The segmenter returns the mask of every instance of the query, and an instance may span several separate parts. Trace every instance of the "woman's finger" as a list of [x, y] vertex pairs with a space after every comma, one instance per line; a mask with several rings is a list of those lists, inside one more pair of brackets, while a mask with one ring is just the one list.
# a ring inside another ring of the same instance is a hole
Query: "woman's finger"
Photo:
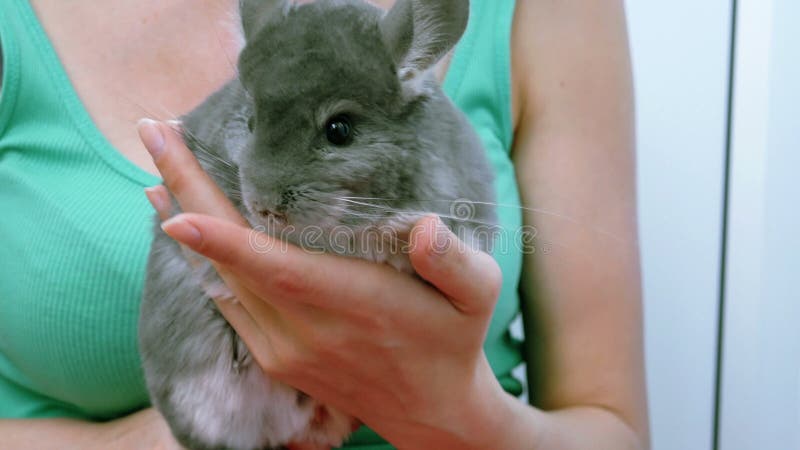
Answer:
[[[419, 307], [426, 311], [425, 297], [429, 299], [435, 291], [410, 277], [399, 277], [393, 268], [357, 259], [325, 254], [309, 254], [300, 249], [260, 232], [213, 217], [196, 214], [181, 214], [164, 223], [162, 227], [168, 235], [233, 272], [257, 295], [274, 303], [281, 302], [285, 306], [301, 302], [321, 308], [356, 313], [361, 310], [391, 314], [399, 314], [408, 307], [387, 299], [394, 289], [407, 289], [411, 298], [420, 300]], [[439, 303], [428, 301], [426, 305], [435, 307]]]
[[162, 222], [168, 220], [172, 215], [172, 204], [167, 189], [162, 185], [158, 185], [153, 187], [145, 188], [145, 194], [151, 204], [158, 214], [159, 218]]
[[269, 337], [263, 330], [268, 329], [277, 329], [280, 317], [274, 307], [262, 301], [236, 279], [223, 271], [222, 278], [235, 297], [235, 301], [214, 299], [218, 309], [243, 340], [259, 365], [265, 369], [276, 363], [272, 357], [274, 352]]
[[502, 275], [498, 265], [492, 257], [484, 252], [473, 250], [448, 229], [437, 216], [429, 216], [420, 220], [411, 232], [410, 259], [417, 273], [447, 296], [455, 307], [466, 314], [483, 313], [493, 310], [502, 284]]
[[[145, 193], [150, 203], [156, 211], [159, 218], [160, 222], [164, 222], [173, 216], [173, 205], [167, 190], [162, 184], [157, 186], [146, 188]], [[231, 299], [230, 290], [225, 286], [219, 286], [215, 284], [209, 285], [203, 284], [203, 289], [211, 298], [218, 302]], [[206, 258], [189, 249], [184, 244], [179, 244], [182, 253], [187, 262], [195, 269], [198, 269], [206, 259]]]
[[[219, 286], [202, 286], [206, 293], [213, 299], [220, 311], [228, 320], [240, 335], [251, 341], [258, 336], [258, 328], [252, 318], [242, 306], [241, 301], [234, 292], [233, 299], [223, 291], [228, 290], [235, 291], [227, 285], [236, 283], [229, 278], [225, 285], [226, 290]], [[166, 189], [163, 185], [160, 185], [145, 189], [145, 194], [162, 222], [169, 220], [172, 215], [172, 202]], [[189, 264], [196, 268], [204, 257], [191, 251], [181, 244], [181, 250]], [[244, 292], [244, 287], [237, 286], [236, 290], [245, 302], [248, 294]], [[269, 315], [275, 316], [270, 310]]]
[[[166, 124], [143, 118], [137, 126], [140, 138], [152, 157], [162, 176], [165, 185], [146, 190], [146, 195], [157, 211], [162, 221], [168, 220], [173, 211], [173, 206], [169, 196], [170, 191], [183, 211], [195, 211], [216, 216], [248, 227], [245, 220], [199, 164], [176, 130]], [[262, 331], [268, 327], [274, 327], [280, 320], [278, 314], [272, 306], [262, 301], [246, 288], [239, 280], [223, 267], [215, 264], [215, 268], [227, 287], [234, 295], [235, 301], [217, 298], [213, 299], [221, 313], [242, 338], [261, 367], [266, 367], [275, 362], [269, 360], [272, 351], [268, 336]]]
[[[146, 190], [146, 195], [153, 205], [162, 221], [168, 220], [172, 213], [172, 205], [167, 188], [173, 194], [183, 210], [200, 211], [245, 224], [244, 220], [202, 168], [173, 128], [165, 124], [143, 118], [138, 125], [138, 130], [142, 141], [152, 156], [163, 178], [166, 187], [158, 186]], [[236, 301], [215, 298], [217, 306], [223, 315], [250, 347], [265, 346], [265, 338], [261, 332], [261, 325], [255, 321], [250, 311], [256, 310], [260, 313], [259, 320], [273, 322], [277, 321], [277, 313], [268, 305], [258, 299], [227, 272], [217, 267], [218, 272], [227, 286], [235, 294]], [[267, 354], [267, 349], [250, 348], [255, 356]]]
[[247, 223], [214, 182], [202, 168], [193, 154], [185, 145], [180, 135], [171, 127], [163, 123], [143, 118], [138, 124], [138, 130], [140, 138], [151, 155], [162, 176], [165, 185], [177, 200], [182, 210], [188, 212], [195, 212], [227, 219], [243, 225]]

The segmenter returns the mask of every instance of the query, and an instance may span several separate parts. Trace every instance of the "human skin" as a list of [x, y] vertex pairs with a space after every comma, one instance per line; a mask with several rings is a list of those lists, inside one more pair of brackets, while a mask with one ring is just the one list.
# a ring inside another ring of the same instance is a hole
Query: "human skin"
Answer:
[[[253, 255], [243, 237], [250, 233], [225, 205], [226, 201], [193, 165], [176, 165], [174, 161], [193, 161], [174, 134], [162, 125], [157, 125], [167, 144], [153, 166], [138, 145], [120, 146], [124, 154], [154, 172], [157, 166], [169, 187], [190, 213], [166, 224], [167, 231], [216, 260], [242, 301], [239, 307], [222, 310], [252, 348], [265, 370], [362, 419], [400, 448], [637, 449], [649, 446], [643, 369], [638, 254], [635, 219], [632, 89], [622, 2], [518, 0], [512, 39], [515, 141], [513, 151], [523, 203], [554, 214], [525, 210], [525, 220], [553, 250], [526, 255], [523, 277], [523, 311], [534, 406], [525, 405], [499, 390], [479, 346], [495, 298], [479, 289], [496, 284], [493, 262], [484, 255], [430, 254], [424, 244], [412, 256], [416, 269], [438, 289], [424, 288], [386, 269], [358, 261], [328, 263], [333, 256], [316, 254], [313, 263], [298, 255], [275, 261], [276, 255]], [[88, 429], [102, 442], [110, 431], [135, 433], [163, 428], [156, 413], [144, 411], [145, 420], [124, 419], [104, 426], [66, 421], [0, 421], [0, 435], [47, 439], [58, 434], [35, 433], [51, 426], [85, 440]], [[398, 302], [404, 306], [397, 321], [413, 321], [414, 326], [390, 327], [375, 318]], [[354, 308], [310, 302], [310, 297], [336, 299], [358, 305], [360, 322], [352, 323]], [[265, 274], [255, 269], [285, 268], [272, 282], [253, 283]], [[415, 232], [423, 244], [433, 231], [427, 218]], [[189, 110], [191, 94], [170, 105], [173, 111]], [[320, 291], [323, 280], [345, 289], [337, 292]], [[191, 242], [191, 225], [202, 233], [200, 244]], [[357, 362], [347, 356], [351, 348], [361, 348]], [[433, 350], [443, 356], [432, 361], [424, 356]], [[387, 344], [404, 350], [386, 352]], [[317, 324], [312, 334], [304, 324]]]

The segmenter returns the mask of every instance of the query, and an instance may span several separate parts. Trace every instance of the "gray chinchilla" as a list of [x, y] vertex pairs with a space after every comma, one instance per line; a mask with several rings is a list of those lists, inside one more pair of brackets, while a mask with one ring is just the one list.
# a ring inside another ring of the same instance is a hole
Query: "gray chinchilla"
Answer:
[[[397, 248], [414, 223], [427, 213], [437, 213], [472, 248], [489, 251], [491, 241], [488, 229], [495, 221], [492, 173], [476, 132], [441, 90], [433, 74], [434, 65], [457, 44], [467, 25], [469, 0], [398, 0], [388, 13], [361, 0], [322, 0], [296, 6], [285, 0], [241, 0], [240, 5], [246, 44], [238, 59], [239, 76], [182, 119], [184, 139], [204, 167], [252, 225], [298, 245], [390, 264], [400, 270], [413, 273], [405, 248]], [[177, 439], [190, 449], [278, 449], [290, 442], [313, 442], [337, 447], [351, 432], [352, 418], [320, 404], [286, 385], [270, 380], [250, 357], [247, 348], [219, 312], [211, 298], [225, 296], [225, 288], [207, 261], [190, 264], [179, 246], [156, 226], [147, 272], [139, 325], [140, 348], [147, 384], [153, 404], [163, 414]]]

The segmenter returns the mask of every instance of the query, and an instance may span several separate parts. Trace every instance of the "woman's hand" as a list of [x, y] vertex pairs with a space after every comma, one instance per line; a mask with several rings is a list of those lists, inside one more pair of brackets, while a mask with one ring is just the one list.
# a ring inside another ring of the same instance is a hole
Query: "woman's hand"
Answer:
[[[356, 417], [397, 446], [411, 448], [491, 448], [499, 443], [491, 431], [511, 413], [506, 396], [495, 379], [481, 348], [501, 284], [500, 269], [488, 254], [468, 251], [436, 217], [423, 218], [411, 232], [410, 258], [415, 269], [430, 285], [383, 265], [327, 254], [311, 254], [251, 229], [203, 170], [175, 132], [166, 125], [143, 120], [138, 129], [167, 186], [186, 213], [164, 222], [164, 231], [182, 244], [211, 259], [239, 302], [218, 302], [223, 314], [242, 337], [265, 372], [328, 404]], [[163, 190], [154, 189], [148, 195], [155, 206], [166, 205]]]

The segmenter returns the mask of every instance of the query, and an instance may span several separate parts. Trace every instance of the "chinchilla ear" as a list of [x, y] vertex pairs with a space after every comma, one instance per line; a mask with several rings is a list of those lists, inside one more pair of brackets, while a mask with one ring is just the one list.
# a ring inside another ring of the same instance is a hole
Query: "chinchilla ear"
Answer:
[[469, 16], [469, 0], [397, 0], [392, 9], [385, 15], [380, 24], [380, 29], [384, 43], [390, 51], [398, 69], [398, 74], [403, 81], [409, 80], [432, 67], [449, 51], [455, 46], [465, 31]]
[[266, 22], [277, 14], [286, 14], [291, 5], [290, 0], [239, 0], [239, 6], [241, 18], [245, 39], [247, 40], [263, 27]]

